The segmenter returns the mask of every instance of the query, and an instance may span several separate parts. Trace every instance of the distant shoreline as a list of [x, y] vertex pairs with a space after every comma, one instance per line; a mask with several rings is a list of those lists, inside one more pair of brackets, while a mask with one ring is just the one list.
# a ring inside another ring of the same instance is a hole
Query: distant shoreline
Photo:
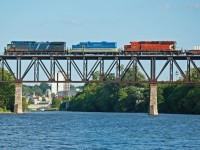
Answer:
[[0, 112], [0, 114], [13, 114], [13, 112]]

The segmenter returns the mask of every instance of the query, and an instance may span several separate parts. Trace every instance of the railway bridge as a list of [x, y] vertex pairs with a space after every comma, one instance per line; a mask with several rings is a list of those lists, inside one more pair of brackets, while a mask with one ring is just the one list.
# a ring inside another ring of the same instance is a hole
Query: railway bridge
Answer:
[[[192, 81], [191, 77], [191, 68], [195, 69], [198, 75], [200, 75], [200, 70], [198, 66], [200, 65], [200, 56], [186, 55], [179, 55], [181, 56], [173, 55], [103, 55], [43, 55], [39, 56], [29, 55], [14, 55], [16, 56], [0, 55], [0, 65], [1, 69], [0, 82], [2, 83], [7, 82], [11, 82], [15, 83], [15, 96], [14, 113], [22, 113], [22, 83], [36, 83], [41, 82], [58, 83], [62, 83], [66, 82], [71, 83], [90, 83], [94, 82], [101, 83], [108, 83], [131, 84], [149, 84], [150, 91], [149, 108], [149, 115], [158, 115], [157, 100], [157, 84], [199, 84], [200, 82]], [[7, 81], [4, 76], [4, 70], [6, 70], [12, 75], [13, 81]], [[137, 76], [138, 69], [145, 75], [146, 79], [142, 82]], [[58, 71], [62, 73], [64, 80], [61, 81], [55, 78]], [[99, 78], [96, 80], [92, 80], [92, 77], [96, 71], [99, 71]], [[126, 73], [131, 71], [132, 76], [131, 79], [125, 79]], [[111, 73], [114, 75], [114, 79], [107, 78]], [[178, 75], [180, 74], [181, 80], [177, 80]]]

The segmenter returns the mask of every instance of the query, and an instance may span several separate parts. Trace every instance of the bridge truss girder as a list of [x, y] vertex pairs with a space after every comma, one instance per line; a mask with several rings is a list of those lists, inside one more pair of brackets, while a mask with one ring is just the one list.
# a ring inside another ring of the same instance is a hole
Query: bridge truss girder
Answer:
[[[4, 73], [4, 69], [8, 71], [12, 75], [13, 80], [8, 82], [56, 82], [87, 83], [91, 82], [108, 83], [128, 83], [132, 84], [137, 83], [192, 83], [200, 84], [198, 83], [200, 82], [191, 80], [191, 67], [195, 68], [199, 76], [200, 74], [200, 70], [196, 61], [200, 60], [200, 56], [99, 56], [89, 56], [86, 55], [82, 56], [0, 56], [0, 65], [1, 69], [0, 73], [0, 82], [7, 82]], [[168, 66], [169, 72], [168, 80], [159, 80], [160, 77]], [[182, 80], [174, 80], [175, 68], [177, 68], [181, 76], [182, 76]], [[143, 72], [147, 80], [141, 81], [138, 76], [138, 69]], [[64, 79], [65, 80], [60, 81], [56, 79], [56, 74], [58, 70], [61, 73]], [[97, 80], [93, 80], [92, 77], [97, 70], [99, 74], [99, 78]], [[164, 65], [160, 67], [160, 71], [158, 71], [157, 66], [160, 61], [164, 62]], [[31, 69], [33, 70], [33, 74], [27, 80], [26, 78]], [[186, 62], [186, 66], [180, 65], [179, 60]], [[126, 78], [127, 73], [131, 74], [131, 79]], [[142, 61], [149, 61], [149, 68], [145, 66], [148, 65]], [[41, 70], [46, 78], [41, 78]], [[16, 61], [16, 63], [10, 63], [9, 60]], [[79, 78], [72, 79], [76, 74]], [[122, 69], [122, 63], [125, 66]], [[112, 74], [112, 78], [108, 77]], [[111, 63], [107, 62], [111, 60]], [[150, 73], [147, 72], [150, 71]]]

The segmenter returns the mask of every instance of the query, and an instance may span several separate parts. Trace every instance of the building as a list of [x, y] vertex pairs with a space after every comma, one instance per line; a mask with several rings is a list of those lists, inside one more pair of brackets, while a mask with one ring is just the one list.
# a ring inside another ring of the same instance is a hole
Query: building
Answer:
[[[52, 93], [56, 94], [61, 91], [66, 91], [70, 90], [70, 83], [66, 83], [68, 82], [64, 83], [52, 83], [51, 85], [51, 89]], [[58, 81], [65, 81], [65, 79], [61, 71], [59, 71], [55, 76], [55, 80]]]
[[50, 89], [47, 89], [45, 92], [45, 97], [51, 98], [51, 95], [52, 93]]
[[31, 104], [27, 107], [32, 110], [37, 110], [50, 108], [52, 102], [51, 93], [51, 92], [48, 88], [46, 92], [46, 93], [43, 97], [35, 95], [35, 93], [33, 93], [33, 95], [29, 97], [28, 98], [33, 100], [33, 104]]

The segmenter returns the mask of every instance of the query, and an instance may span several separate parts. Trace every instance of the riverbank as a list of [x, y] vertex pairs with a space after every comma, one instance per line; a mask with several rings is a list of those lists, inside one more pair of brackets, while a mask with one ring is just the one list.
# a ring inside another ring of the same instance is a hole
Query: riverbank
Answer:
[[0, 111], [0, 114], [11, 114], [13, 112], [4, 112]]

